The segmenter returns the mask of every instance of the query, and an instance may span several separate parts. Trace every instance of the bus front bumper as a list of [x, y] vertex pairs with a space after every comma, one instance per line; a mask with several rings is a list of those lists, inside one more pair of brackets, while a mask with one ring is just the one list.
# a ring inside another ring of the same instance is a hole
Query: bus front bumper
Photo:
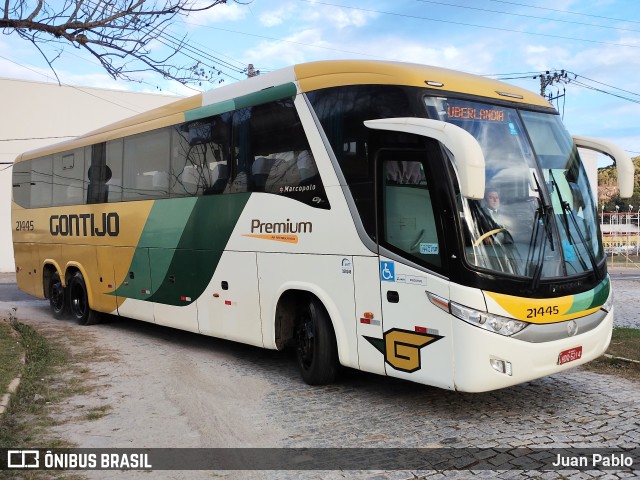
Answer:
[[606, 351], [611, 339], [614, 318], [612, 309], [597, 327], [589, 331], [557, 340], [540, 343], [528, 342], [490, 332], [461, 321], [454, 321], [454, 388], [459, 391], [470, 392], [490, 391], [511, 386], [563, 371], [586, 363], [599, 357]]

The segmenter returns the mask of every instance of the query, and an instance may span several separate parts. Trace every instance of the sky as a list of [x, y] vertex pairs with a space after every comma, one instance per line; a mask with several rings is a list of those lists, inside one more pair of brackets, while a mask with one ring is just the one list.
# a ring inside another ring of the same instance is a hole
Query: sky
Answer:
[[[412, 62], [448, 68], [498, 79], [540, 93], [540, 73], [565, 70], [566, 80], [548, 87], [546, 93], [563, 96], [553, 100], [571, 134], [599, 137], [617, 143], [632, 157], [640, 155], [640, 4], [635, 0], [442, 0], [370, 0], [366, 2], [351, 0], [242, 0], [242, 3], [229, 2], [204, 12], [195, 13], [174, 23], [167, 32], [178, 37], [189, 35], [189, 58], [176, 59], [177, 63], [193, 63], [194, 58], [223, 72], [215, 78], [223, 82], [186, 87], [153, 74], [140, 74], [139, 83], [112, 80], [94, 60], [77, 48], [67, 47], [53, 65], [62, 84], [191, 95], [196, 92], [236, 82], [246, 77], [245, 69], [250, 62], [261, 74], [297, 63], [331, 59], [374, 59]], [[0, 35], [0, 77], [42, 81], [56, 81], [37, 48], [14, 35]], [[161, 51], [162, 45], [151, 46]]]

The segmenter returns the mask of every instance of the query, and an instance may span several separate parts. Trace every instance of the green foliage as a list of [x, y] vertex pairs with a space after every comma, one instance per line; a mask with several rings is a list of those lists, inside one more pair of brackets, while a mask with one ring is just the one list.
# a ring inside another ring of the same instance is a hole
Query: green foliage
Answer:
[[634, 193], [632, 197], [628, 199], [621, 199], [618, 194], [616, 170], [614, 165], [612, 165], [598, 169], [598, 209], [599, 211], [604, 203], [606, 212], [615, 212], [615, 206], [619, 204], [621, 213], [628, 211], [628, 205], [632, 205], [636, 212], [640, 206], [640, 156], [632, 159], [635, 167], [634, 182]]

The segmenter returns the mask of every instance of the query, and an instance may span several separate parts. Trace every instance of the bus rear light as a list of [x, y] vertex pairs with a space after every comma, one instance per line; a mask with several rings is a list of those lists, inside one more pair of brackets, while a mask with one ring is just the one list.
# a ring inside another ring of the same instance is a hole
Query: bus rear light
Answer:
[[501, 335], [508, 336], [514, 335], [524, 329], [529, 324], [516, 319], [504, 317], [483, 312], [473, 309], [451, 302], [451, 313], [456, 317], [470, 324]]
[[512, 365], [510, 362], [500, 359], [490, 358], [490, 364], [492, 368], [500, 373], [505, 374], [512, 377]]

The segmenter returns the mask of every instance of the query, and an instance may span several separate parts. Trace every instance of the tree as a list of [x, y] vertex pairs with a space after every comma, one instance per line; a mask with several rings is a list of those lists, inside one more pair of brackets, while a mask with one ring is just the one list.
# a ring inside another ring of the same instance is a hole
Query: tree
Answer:
[[[50, 2], [43, 0], [0, 0], [0, 29], [6, 34], [15, 33], [35, 46], [58, 78], [53, 64], [63, 54], [65, 47], [72, 46], [84, 50], [97, 59], [105, 70], [115, 79], [133, 80], [132, 74], [148, 71], [154, 71], [165, 77], [184, 83], [206, 80], [211, 81], [219, 72], [214, 65], [206, 65], [190, 53], [186, 36], [177, 37], [168, 32], [168, 27], [179, 17], [185, 17], [192, 13], [207, 10], [224, 3], [228, 0], [158, 0], [65, 0]], [[180, 53], [189, 59], [188, 65], [175, 65], [176, 58]]]

